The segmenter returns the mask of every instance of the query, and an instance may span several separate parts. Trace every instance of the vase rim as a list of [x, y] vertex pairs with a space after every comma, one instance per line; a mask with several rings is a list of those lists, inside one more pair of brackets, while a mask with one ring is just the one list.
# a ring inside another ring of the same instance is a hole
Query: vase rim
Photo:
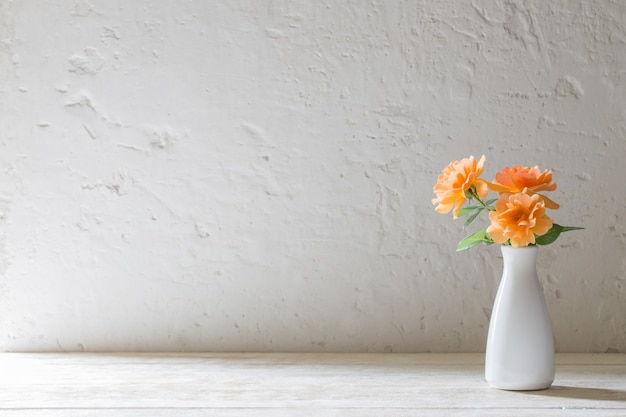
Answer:
[[538, 246], [536, 245], [532, 245], [521, 247], [515, 247], [508, 245], [500, 245], [502, 250], [538, 250]]

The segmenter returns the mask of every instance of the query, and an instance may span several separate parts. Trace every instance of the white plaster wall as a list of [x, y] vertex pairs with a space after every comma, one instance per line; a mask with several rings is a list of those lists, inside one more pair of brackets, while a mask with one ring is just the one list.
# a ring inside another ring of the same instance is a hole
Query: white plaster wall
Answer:
[[559, 351], [597, 352], [626, 350], [626, 163], [626, 1], [331, 1], [1, 0], [0, 11], [0, 350], [232, 350], [261, 351], [483, 351], [488, 318], [502, 269], [497, 246], [456, 253], [455, 244], [465, 235], [461, 223], [435, 213], [430, 201], [437, 173], [451, 160], [486, 154], [488, 178], [508, 164], [539, 165], [553, 170], [559, 189], [552, 195], [563, 207], [554, 215], [560, 224], [585, 226], [586, 231], [570, 233], [540, 253], [539, 265]]

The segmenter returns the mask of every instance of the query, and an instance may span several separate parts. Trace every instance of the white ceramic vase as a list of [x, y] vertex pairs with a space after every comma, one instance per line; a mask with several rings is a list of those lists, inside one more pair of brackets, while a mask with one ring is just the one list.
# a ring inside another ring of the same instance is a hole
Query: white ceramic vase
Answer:
[[550, 320], [542, 288], [538, 279], [536, 264], [538, 246], [532, 246], [516, 248], [509, 246], [501, 246], [503, 258], [503, 272], [492, 311], [486, 348], [485, 369], [485, 376], [489, 385], [495, 388], [507, 390], [537, 390], [549, 388], [555, 376], [554, 351], [554, 342]]

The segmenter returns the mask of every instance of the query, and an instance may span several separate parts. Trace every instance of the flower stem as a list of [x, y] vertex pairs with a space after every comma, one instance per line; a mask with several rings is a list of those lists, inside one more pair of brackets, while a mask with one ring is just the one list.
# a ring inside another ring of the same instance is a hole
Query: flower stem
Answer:
[[473, 187], [468, 190], [468, 192], [472, 198], [473, 199], [477, 201], [483, 208], [489, 211], [493, 211], [496, 209], [492, 206], [488, 205], [484, 202], [482, 200], [478, 195]]

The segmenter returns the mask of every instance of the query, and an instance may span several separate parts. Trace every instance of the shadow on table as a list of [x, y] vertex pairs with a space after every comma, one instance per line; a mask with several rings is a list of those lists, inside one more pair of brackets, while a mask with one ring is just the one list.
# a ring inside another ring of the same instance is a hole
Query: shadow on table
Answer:
[[604, 401], [621, 401], [626, 403], [626, 390], [616, 390], [596, 388], [565, 386], [554, 385], [547, 390], [535, 391], [529, 391], [528, 393], [543, 396], [576, 399], [580, 399]]

